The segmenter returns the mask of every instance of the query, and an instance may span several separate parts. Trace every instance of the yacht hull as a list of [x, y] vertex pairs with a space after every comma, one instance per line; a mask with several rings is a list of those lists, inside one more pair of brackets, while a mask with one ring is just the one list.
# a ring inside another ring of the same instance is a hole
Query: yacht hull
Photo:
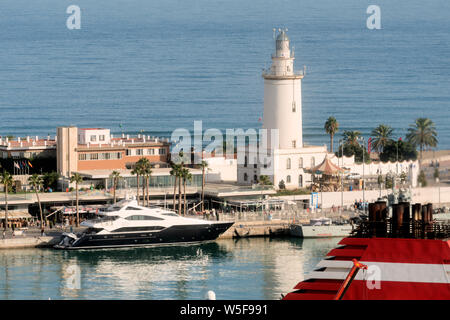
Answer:
[[169, 227], [160, 231], [155, 231], [120, 233], [100, 234], [89, 234], [83, 235], [78, 239], [69, 245], [64, 245], [64, 241], [61, 241], [60, 244], [54, 246], [54, 248], [59, 249], [75, 250], [80, 249], [110, 248], [121, 247], [134, 247], [177, 244], [194, 243], [215, 240], [233, 225], [233, 222], [226, 222], [222, 223], [218, 223], [191, 225], [177, 225]]

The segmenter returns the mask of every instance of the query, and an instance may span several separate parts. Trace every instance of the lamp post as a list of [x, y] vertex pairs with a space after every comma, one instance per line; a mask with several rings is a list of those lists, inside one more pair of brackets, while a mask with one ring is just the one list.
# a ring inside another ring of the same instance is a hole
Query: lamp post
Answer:
[[[343, 146], [343, 139], [339, 139], [339, 146], [341, 149], [341, 173], [340, 171], [341, 177], [341, 201], [340, 212], [342, 215], [343, 207], [343, 191], [344, 187], [343, 182], [343, 167], [344, 163]], [[339, 160], [338, 163], [339, 165]]]
[[362, 141], [362, 145], [363, 161], [363, 173], [362, 177], [363, 183], [363, 202], [364, 214], [366, 213], [365, 198], [365, 141], [364, 137], [357, 138], [358, 141]]

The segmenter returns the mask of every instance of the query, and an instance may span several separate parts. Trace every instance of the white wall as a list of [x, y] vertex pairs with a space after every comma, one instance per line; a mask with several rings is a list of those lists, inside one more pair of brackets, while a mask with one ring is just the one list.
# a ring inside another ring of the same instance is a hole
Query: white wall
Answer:
[[225, 159], [225, 157], [214, 157], [212, 158], [208, 158], [204, 159], [208, 164], [208, 169], [206, 173], [206, 182], [220, 182], [224, 181], [229, 182], [237, 182], [237, 159]]

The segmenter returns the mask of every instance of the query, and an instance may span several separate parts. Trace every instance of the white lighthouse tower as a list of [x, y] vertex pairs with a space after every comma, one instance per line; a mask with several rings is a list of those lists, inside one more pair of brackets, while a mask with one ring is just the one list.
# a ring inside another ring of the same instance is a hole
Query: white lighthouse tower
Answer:
[[301, 80], [304, 75], [294, 71], [294, 54], [290, 47], [290, 42], [285, 30], [279, 29], [275, 42], [275, 52], [272, 56], [272, 63], [271, 67], [263, 72], [264, 84], [264, 103], [263, 128], [267, 130], [270, 138], [270, 131], [274, 129], [278, 129], [279, 139], [279, 149], [291, 149], [302, 148], [303, 144], [302, 133], [302, 111], [301, 88]]

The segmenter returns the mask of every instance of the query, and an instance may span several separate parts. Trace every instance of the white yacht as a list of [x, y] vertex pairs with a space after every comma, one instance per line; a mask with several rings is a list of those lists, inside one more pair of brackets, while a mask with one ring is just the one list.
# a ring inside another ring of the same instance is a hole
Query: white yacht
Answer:
[[342, 224], [333, 223], [331, 219], [323, 217], [316, 219], [310, 219], [310, 224], [290, 224], [290, 232], [291, 236], [305, 238], [315, 238], [338, 237], [344, 237], [349, 236], [352, 231], [352, 225], [348, 223]]
[[83, 221], [81, 225], [87, 227], [86, 231], [78, 235], [71, 233], [64, 233], [61, 241], [53, 247], [60, 249], [81, 249], [163, 245], [181, 243], [186, 243], [208, 241], [215, 239], [233, 225], [233, 222], [223, 222], [181, 217], [174, 212], [157, 207], [143, 207], [138, 205], [136, 200], [123, 200], [109, 207], [104, 211], [99, 212], [99, 218]]

